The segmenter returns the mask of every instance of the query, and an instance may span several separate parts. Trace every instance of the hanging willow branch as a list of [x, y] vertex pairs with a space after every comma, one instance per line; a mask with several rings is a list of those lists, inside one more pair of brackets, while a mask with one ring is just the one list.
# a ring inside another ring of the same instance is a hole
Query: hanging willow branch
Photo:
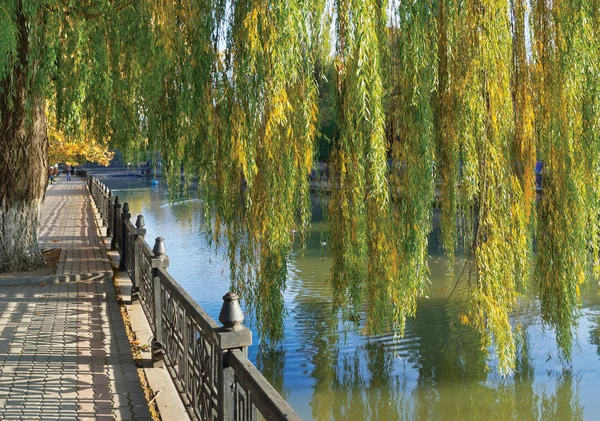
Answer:
[[539, 278], [543, 320], [556, 329], [558, 343], [564, 357], [570, 358], [573, 341], [573, 323], [581, 305], [581, 286], [586, 278], [589, 250], [593, 250], [592, 263], [596, 272], [598, 267], [598, 197], [597, 193], [598, 171], [598, 142], [594, 133], [598, 123], [598, 110], [593, 107], [598, 95], [597, 80], [598, 43], [595, 37], [598, 24], [598, 13], [594, 3], [565, 0], [547, 4], [541, 1], [536, 3], [534, 25], [536, 45], [537, 77], [539, 88], [538, 104], [540, 153], [544, 163], [544, 191], [539, 208], [537, 274]]
[[331, 225], [331, 247], [333, 259], [331, 277], [334, 293], [334, 307], [342, 309], [347, 319], [357, 321], [365, 296], [369, 296], [367, 315], [367, 331], [379, 331], [389, 316], [389, 289], [395, 262], [390, 258], [391, 240], [385, 234], [389, 221], [386, 153], [385, 118], [383, 104], [383, 81], [381, 75], [381, 35], [384, 31], [385, 17], [384, 5], [376, 1], [339, 0], [335, 3], [338, 37], [336, 61], [340, 134], [334, 147], [332, 160], [334, 173], [329, 213]]
[[292, 231], [297, 227], [302, 239], [306, 236], [310, 214], [308, 175], [313, 164], [313, 141], [317, 116], [316, 104], [317, 92], [313, 72], [315, 59], [311, 40], [311, 21], [305, 21], [305, 17], [312, 16], [318, 23], [322, 10], [307, 2], [295, 1], [266, 2], [241, 0], [233, 3], [233, 23], [230, 28], [228, 49], [231, 55], [228, 71], [232, 76], [232, 87], [227, 91], [229, 104], [228, 133], [229, 155], [222, 158], [232, 162], [230, 185], [234, 200], [229, 202], [221, 212], [227, 230], [234, 288], [241, 292], [247, 303], [255, 310], [259, 329], [274, 341], [283, 338], [284, 291], [287, 277], [287, 259], [293, 243]]
[[429, 1], [416, 2], [400, 2], [396, 10], [397, 26], [392, 28], [391, 61], [397, 68], [391, 81], [394, 107], [389, 110], [391, 125], [395, 129], [391, 134], [391, 166], [390, 170], [391, 212], [394, 275], [390, 287], [390, 291], [395, 327], [403, 334], [406, 316], [414, 316], [416, 309], [416, 298], [424, 293], [428, 279], [427, 248], [432, 218], [432, 208], [434, 200], [434, 118], [431, 94], [434, 90], [437, 76], [435, 62], [437, 53], [433, 3]]
[[506, 2], [499, 0], [491, 2], [469, 2], [465, 10], [458, 12], [458, 18], [461, 23], [461, 40], [466, 46], [469, 59], [464, 65], [461, 98], [464, 137], [462, 146], [464, 163], [464, 195], [465, 211], [471, 213], [474, 222], [472, 226], [473, 247], [476, 269], [476, 282], [472, 294], [470, 316], [472, 323], [484, 333], [484, 345], [489, 345], [493, 336], [501, 371], [510, 371], [514, 365], [515, 345], [509, 318], [516, 304], [516, 280], [514, 268], [515, 261], [522, 261], [527, 257], [522, 255], [515, 256], [513, 244], [517, 241], [523, 213], [520, 203], [521, 197], [518, 180], [507, 165], [510, 161], [510, 149], [514, 127], [513, 109], [511, 105], [510, 70], [512, 47], [508, 7]]

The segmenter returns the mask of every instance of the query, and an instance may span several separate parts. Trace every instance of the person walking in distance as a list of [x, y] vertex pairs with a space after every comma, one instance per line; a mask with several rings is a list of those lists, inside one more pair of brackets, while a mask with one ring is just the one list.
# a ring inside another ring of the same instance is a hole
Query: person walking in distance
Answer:
[[69, 166], [71, 165], [67, 166], [66, 177], [66, 181], [71, 181], [71, 166]]

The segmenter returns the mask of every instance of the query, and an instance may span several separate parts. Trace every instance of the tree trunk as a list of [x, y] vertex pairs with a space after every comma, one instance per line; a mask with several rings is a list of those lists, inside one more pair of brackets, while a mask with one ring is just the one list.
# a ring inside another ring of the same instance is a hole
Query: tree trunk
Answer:
[[19, 54], [12, 71], [4, 80], [0, 80], [0, 272], [10, 272], [32, 270], [41, 267], [44, 262], [37, 241], [37, 231], [42, 202], [47, 184], [47, 154], [48, 144], [44, 101], [42, 97], [31, 93], [30, 87], [35, 85], [32, 80], [35, 76], [28, 71], [30, 63], [27, 27], [24, 16], [17, 12], [17, 21], [19, 33], [18, 50]]

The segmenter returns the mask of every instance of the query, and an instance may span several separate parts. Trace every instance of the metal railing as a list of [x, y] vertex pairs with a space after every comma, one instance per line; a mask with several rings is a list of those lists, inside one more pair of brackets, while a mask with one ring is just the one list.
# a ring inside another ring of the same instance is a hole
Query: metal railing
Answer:
[[155, 362], [166, 366], [192, 419], [222, 421], [226, 420], [253, 421], [261, 417], [267, 420], [301, 420], [289, 405], [247, 358], [247, 348], [252, 342], [252, 332], [241, 324], [243, 318], [236, 294], [226, 293], [219, 318], [223, 327], [210, 317], [167, 272], [169, 262], [162, 237], [157, 238], [152, 249], [145, 241], [144, 217], [140, 214], [133, 225], [127, 202], [121, 207], [119, 201], [103, 183], [89, 173], [85, 176], [87, 185], [108, 234], [112, 235], [111, 248], [120, 254], [120, 271], [127, 271], [132, 282], [132, 298], [137, 297], [150, 323], [154, 337], [152, 341], [152, 355]]

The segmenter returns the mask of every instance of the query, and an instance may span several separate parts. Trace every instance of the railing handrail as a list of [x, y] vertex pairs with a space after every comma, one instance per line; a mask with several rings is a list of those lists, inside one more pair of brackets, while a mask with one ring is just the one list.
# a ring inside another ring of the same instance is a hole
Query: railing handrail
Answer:
[[244, 354], [241, 350], [235, 349], [228, 353], [227, 363], [232, 367], [238, 378], [238, 381], [248, 389], [252, 390], [255, 395], [255, 405], [263, 417], [267, 420], [281, 420], [300, 421], [300, 417], [291, 409], [285, 400], [264, 377], [260, 372]]
[[[189, 312], [188, 316], [190, 316], [210, 338], [216, 344], [217, 344], [224, 350], [243, 347], [251, 345], [251, 335], [248, 329], [238, 331], [238, 332], [226, 330], [211, 317], [176, 281], [165, 269], [161, 268], [156, 272], [162, 284], [170, 288], [179, 298]], [[232, 334], [236, 334], [236, 339], [232, 338]]]
[[[224, 328], [208, 314], [167, 271], [168, 258], [164, 253], [163, 239], [158, 237], [154, 249], [144, 239], [143, 218], [139, 228], [129, 219], [129, 215], [119, 208], [117, 195], [113, 197], [110, 190], [91, 173], [86, 172], [87, 185], [109, 234], [113, 236], [112, 246], [122, 255], [120, 270], [128, 271], [132, 279], [133, 293], [138, 293], [143, 309], [155, 335], [153, 342], [153, 358], [164, 357], [171, 375], [192, 418], [222, 420], [228, 419], [253, 421], [257, 419], [257, 410], [266, 420], [301, 420], [296, 413], [246, 356], [247, 348], [252, 342], [252, 332], [242, 325], [232, 328]], [[181, 332], [163, 331], [163, 324], [179, 328]], [[212, 362], [215, 367], [202, 366]], [[181, 374], [186, 369], [191, 372]], [[188, 379], [192, 384], [185, 384]]]

